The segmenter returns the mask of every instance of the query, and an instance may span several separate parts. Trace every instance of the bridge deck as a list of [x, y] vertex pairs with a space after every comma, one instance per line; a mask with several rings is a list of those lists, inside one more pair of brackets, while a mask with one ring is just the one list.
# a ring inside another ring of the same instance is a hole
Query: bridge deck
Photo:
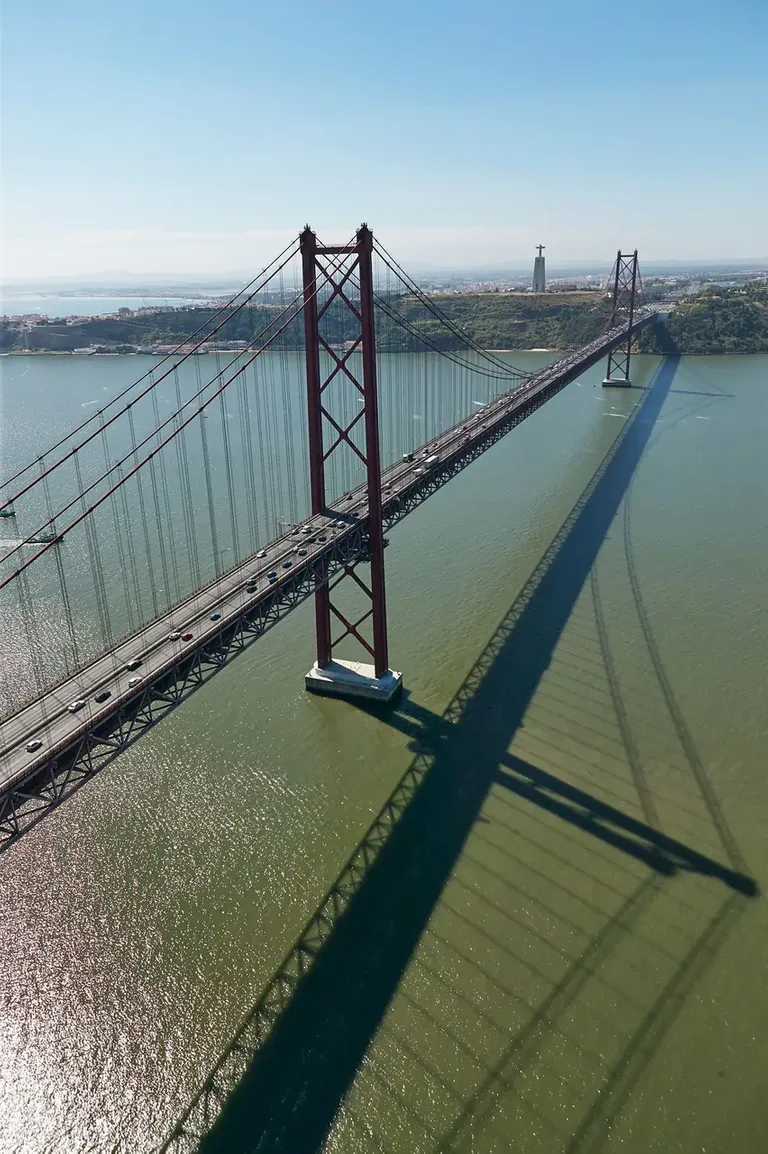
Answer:
[[[365, 556], [367, 536], [367, 501], [364, 487], [350, 493], [325, 514], [313, 518], [266, 548], [264, 557], [252, 557], [202, 589], [97, 660], [0, 724], [0, 836], [16, 836], [16, 816], [35, 794], [50, 793], [46, 806], [62, 793], [55, 779], [78, 768], [81, 776], [94, 772], [117, 754], [184, 697], [236, 653], [267, 630], [349, 562]], [[399, 462], [382, 472], [384, 527], [389, 528], [625, 338], [624, 326], [532, 376], [522, 387], [501, 396], [425, 446], [413, 460]], [[648, 311], [635, 320], [635, 330], [653, 321], [656, 312]], [[85, 699], [85, 707], [73, 714], [66, 707], [76, 699]], [[25, 747], [33, 738], [43, 741], [40, 749], [29, 754]], [[169, 639], [170, 632], [192, 632], [191, 640]], [[110, 697], [102, 704], [95, 703], [94, 694], [109, 689]], [[142, 660], [137, 671], [125, 669], [134, 657]], [[131, 677], [141, 677], [137, 686], [128, 685]], [[427, 457], [438, 457], [430, 466], [425, 463]]]

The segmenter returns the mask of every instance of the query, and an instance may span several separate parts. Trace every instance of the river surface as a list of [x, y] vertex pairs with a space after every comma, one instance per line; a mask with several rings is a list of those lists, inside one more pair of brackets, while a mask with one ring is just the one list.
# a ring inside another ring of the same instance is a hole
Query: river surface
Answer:
[[[313, 660], [311, 605], [304, 605], [0, 858], [0, 1152], [149, 1152], [163, 1145], [220, 1058], [224, 1111], [193, 1109], [187, 1127], [203, 1150], [351, 1154], [452, 1152], [550, 1154], [761, 1154], [765, 1150], [768, 995], [768, 721], [766, 677], [768, 357], [684, 358], [678, 362], [637, 357], [632, 391], [601, 390], [602, 365], [589, 371], [394, 529], [386, 555], [391, 659], [407, 686], [399, 707], [381, 715], [304, 694], [303, 676]], [[73, 358], [7, 358], [2, 367], [4, 425], [51, 410], [71, 425], [82, 420], [82, 397], [61, 390]], [[118, 390], [137, 362], [115, 357], [101, 362]], [[517, 364], [542, 365], [546, 355], [515, 354]]]

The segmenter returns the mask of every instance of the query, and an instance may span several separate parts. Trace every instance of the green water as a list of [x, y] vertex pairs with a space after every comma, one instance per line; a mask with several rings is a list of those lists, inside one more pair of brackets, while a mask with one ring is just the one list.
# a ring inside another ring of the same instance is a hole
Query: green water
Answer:
[[[309, 515], [308, 452], [303, 354], [287, 350], [264, 354], [249, 364], [227, 354], [193, 357], [172, 372], [151, 357], [4, 357], [0, 421], [0, 477], [16, 477], [9, 492], [27, 489], [13, 504], [15, 517], [0, 521], [0, 586], [30, 553], [24, 542], [53, 523], [66, 531], [66, 548], [47, 551], [26, 573], [25, 579], [0, 593], [0, 718], [5, 717], [114, 644], [280, 536]], [[468, 373], [439, 354], [383, 354], [379, 359], [381, 462], [386, 467], [471, 414], [512, 381], [504, 374]], [[327, 460], [326, 497], [331, 503], [365, 481], [364, 461], [343, 442]], [[359, 392], [338, 372], [323, 402], [342, 428], [354, 429], [361, 412]], [[90, 420], [80, 437], [92, 436], [84, 452], [71, 457], [64, 442], [45, 458], [46, 467], [58, 462], [51, 476], [41, 484], [42, 461], [33, 454]], [[190, 423], [137, 477], [128, 470], [171, 434], [177, 405]], [[141, 371], [141, 392], [153, 381], [152, 393], [127, 408], [113, 402]], [[234, 373], [235, 366], [242, 370], [219, 397], [210, 397], [220, 378]], [[35, 631], [20, 630], [18, 622], [30, 619], [27, 597], [35, 603]], [[114, 499], [101, 500], [120, 477], [124, 481]], [[92, 511], [86, 522], [75, 523], [84, 506], [82, 494]], [[527, 364], [537, 366], [552, 358], [526, 354]], [[351, 370], [360, 374], [359, 353], [352, 353]], [[203, 416], [194, 416], [202, 399], [207, 402]], [[66, 573], [66, 599], [59, 562]]]
[[[398, 527], [386, 552], [391, 656], [408, 689], [397, 711], [379, 716], [303, 693], [303, 675], [312, 660], [312, 607], [303, 607], [0, 858], [3, 903], [0, 980], [0, 1151], [150, 1151], [165, 1141], [250, 1010], [258, 1010], [224, 1067], [240, 1087], [202, 1143], [204, 1150], [376, 1152], [500, 1151], [747, 1154], [765, 1149], [766, 903], [738, 879], [768, 884], [765, 565], [768, 534], [764, 452], [768, 423], [768, 358], [685, 358], [660, 387], [655, 358], [637, 359], [635, 381], [665, 391], [659, 412], [648, 401], [597, 487], [589, 483], [645, 392], [603, 392], [598, 367], [516, 430]], [[20, 411], [27, 395], [5, 371], [4, 414]], [[296, 939], [338, 878], [334, 900], [294, 954]], [[24, 362], [53, 389], [58, 358]], [[346, 872], [345, 864], [394, 790], [394, 800]], [[659, 852], [656, 829], [677, 841], [679, 855]], [[569, 514], [572, 518], [538, 570], [537, 566]], [[268, 986], [282, 963], [285, 981]]]

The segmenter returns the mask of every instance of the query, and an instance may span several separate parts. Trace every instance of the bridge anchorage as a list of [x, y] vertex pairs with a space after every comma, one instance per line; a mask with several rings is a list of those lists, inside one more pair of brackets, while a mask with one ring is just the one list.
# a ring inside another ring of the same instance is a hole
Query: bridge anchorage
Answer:
[[614, 272], [613, 303], [609, 329], [619, 325], [627, 325], [626, 338], [615, 348], [610, 351], [606, 376], [602, 383], [604, 387], [631, 387], [630, 366], [636, 291], [639, 272], [637, 249], [631, 254], [624, 254], [618, 250]]
[[[346, 566], [334, 580], [319, 586], [315, 594], [315, 613], [317, 660], [305, 679], [306, 688], [314, 693], [389, 701], [402, 689], [402, 675], [389, 669], [384, 566], [384, 547], [372, 260], [374, 238], [368, 226], [361, 225], [351, 246], [321, 246], [308, 225], [299, 237], [302, 258], [311, 505], [312, 516], [326, 513], [326, 462], [333, 453], [353, 453], [365, 465], [369, 531], [365, 557]], [[339, 585], [353, 583], [362, 598], [364, 611], [352, 621], [334, 602], [331, 595]], [[348, 424], [339, 423], [332, 411], [340, 389], [357, 392], [360, 409]], [[334, 659], [334, 649], [346, 638], [354, 638], [372, 662]], [[332, 305], [337, 302], [351, 320], [355, 334], [339, 348], [332, 343], [339, 324]], [[368, 582], [356, 570], [365, 561], [371, 569]], [[370, 621], [371, 641], [359, 630]], [[338, 623], [342, 629], [334, 638], [333, 627]], [[325, 288], [318, 293], [318, 274]], [[348, 290], [357, 283], [355, 297]]]

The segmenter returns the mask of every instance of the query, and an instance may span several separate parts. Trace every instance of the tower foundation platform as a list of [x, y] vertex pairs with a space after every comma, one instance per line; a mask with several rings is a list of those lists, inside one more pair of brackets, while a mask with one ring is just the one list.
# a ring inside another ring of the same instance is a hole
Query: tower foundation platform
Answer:
[[630, 378], [614, 378], [606, 377], [602, 383], [602, 387], [616, 387], [629, 388], [633, 386]]
[[305, 688], [311, 692], [344, 698], [360, 698], [383, 703], [391, 701], [402, 688], [402, 674], [391, 670], [386, 670], [382, 676], [377, 679], [373, 665], [354, 661], [332, 660], [326, 665], [320, 668], [316, 663], [305, 677]]

